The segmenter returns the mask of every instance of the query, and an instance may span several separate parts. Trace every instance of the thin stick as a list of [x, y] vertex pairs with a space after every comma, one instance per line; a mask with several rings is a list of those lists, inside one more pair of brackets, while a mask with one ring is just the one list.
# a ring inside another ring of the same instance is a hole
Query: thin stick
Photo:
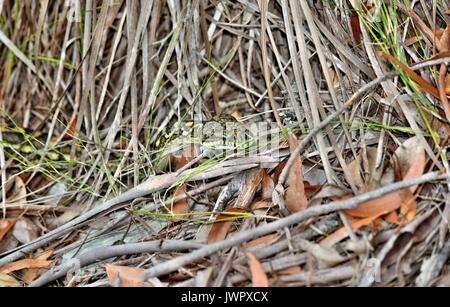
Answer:
[[40, 287], [46, 284], [62, 277], [73, 268], [75, 263], [79, 268], [86, 266], [95, 262], [111, 258], [125, 255], [146, 253], [183, 251], [198, 248], [204, 245], [202, 243], [191, 241], [166, 240], [168, 241], [159, 240], [155, 241], [151, 241], [138, 243], [118, 245], [107, 247], [100, 247], [94, 248], [79, 256], [71, 259], [65, 263], [55, 267], [43, 274], [29, 285], [31, 287]]

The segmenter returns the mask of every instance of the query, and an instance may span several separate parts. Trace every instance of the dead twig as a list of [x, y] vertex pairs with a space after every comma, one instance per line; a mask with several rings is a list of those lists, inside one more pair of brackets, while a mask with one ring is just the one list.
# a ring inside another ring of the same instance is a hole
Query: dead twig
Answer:
[[146, 242], [105, 247], [100, 247], [94, 248], [87, 252], [70, 260], [63, 264], [56, 266], [41, 276], [36, 280], [29, 284], [30, 287], [40, 287], [64, 276], [68, 271], [72, 269], [75, 263], [81, 267], [103, 260], [111, 258], [125, 255], [146, 253], [167, 252], [178, 252], [192, 249], [196, 249], [203, 246], [201, 243], [192, 241], [186, 241], [168, 240], [166, 241], [160, 240]]

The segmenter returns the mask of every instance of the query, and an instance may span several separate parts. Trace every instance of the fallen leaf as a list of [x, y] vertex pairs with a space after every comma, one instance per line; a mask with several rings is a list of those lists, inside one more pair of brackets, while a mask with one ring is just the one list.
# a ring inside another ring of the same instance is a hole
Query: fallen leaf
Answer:
[[266, 274], [263, 267], [255, 255], [250, 252], [247, 252], [248, 261], [252, 278], [252, 286], [255, 287], [269, 287], [269, 282]]
[[247, 212], [247, 210], [242, 208], [231, 208], [226, 210], [216, 217], [216, 219], [211, 228], [208, 234], [207, 242], [212, 243], [224, 240], [227, 235], [230, 228], [235, 220], [236, 215], [232, 213], [240, 213]]
[[278, 183], [279, 177], [287, 162], [287, 160], [284, 160], [278, 164], [275, 168], [272, 176], [273, 180], [274, 183]]
[[19, 281], [18, 281], [14, 278], [6, 274], [2, 273], [0, 273], [0, 287], [20, 287], [21, 285]]
[[[175, 222], [180, 221], [181, 220], [176, 218], [177, 215], [183, 215], [187, 213], [189, 208], [187, 199], [183, 199], [174, 203], [172, 207], [172, 212], [175, 217], [170, 221]], [[175, 191], [174, 196], [175, 197], [182, 195], [184, 195], [187, 191], [186, 186], [187, 185], [183, 184], [181, 186], [177, 187]]]
[[72, 139], [74, 137], [76, 130], [76, 125], [77, 121], [76, 117], [73, 117], [70, 122], [68, 126], [64, 135], [64, 138], [67, 139]]
[[[358, 189], [361, 192], [373, 189], [376, 184], [375, 181], [380, 181], [376, 179], [376, 162], [377, 148], [373, 147], [367, 147], [365, 151], [367, 156], [363, 158], [363, 150], [356, 156], [354, 160], [349, 163], [348, 167], [354, 183]], [[367, 178], [363, 178], [361, 175], [362, 173], [367, 174]]]
[[272, 207], [272, 201], [266, 200], [260, 200], [262, 201], [257, 201], [252, 204], [250, 208], [251, 208], [252, 212], [253, 211], [260, 209], [267, 209]]
[[252, 248], [259, 245], [268, 244], [274, 242], [279, 236], [275, 234], [271, 234], [253, 240], [248, 242], [247, 245], [248, 248]]
[[[189, 209], [189, 207], [187, 199], [184, 199], [174, 203], [171, 209], [172, 209], [172, 213], [174, 214], [175, 218], [172, 219], [172, 222], [176, 222], [180, 220], [175, 217], [178, 215], [182, 215], [188, 213]], [[177, 156], [172, 158], [174, 162], [175, 168], [177, 170], [179, 170], [186, 165], [192, 160], [192, 157], [188, 157], [181, 155], [182, 156]], [[185, 184], [181, 184], [183, 185], [178, 186], [175, 191], [174, 196], [175, 197], [186, 194], [187, 189]]]
[[385, 221], [392, 224], [397, 225], [399, 224], [398, 216], [396, 212], [394, 211], [386, 215], [384, 218]]
[[5, 219], [1, 219], [0, 222], [0, 242], [11, 229], [14, 225], [16, 221], [15, 220]]
[[[39, 268], [30, 268], [25, 271], [21, 279], [23, 281], [27, 283], [29, 283], [33, 281], [43, 273], [45, 272], [45, 269]], [[49, 249], [38, 256], [35, 259], [43, 260], [47, 260], [49, 257], [53, 255], [53, 249]]]
[[439, 52], [448, 52], [450, 49], [450, 25], [447, 25], [447, 26], [443, 31], [440, 38], [439, 37], [440, 48]]
[[346, 257], [342, 257], [336, 250], [313, 243], [303, 239], [300, 239], [296, 241], [300, 248], [312, 254], [318, 261], [320, 267], [331, 267], [348, 260]]
[[307, 197], [311, 197], [315, 195], [317, 193], [322, 189], [323, 185], [311, 185], [308, 181], [304, 181], [304, 186], [305, 194]]
[[[285, 193], [285, 204], [287, 209], [291, 212], [297, 212], [307, 209], [308, 203], [305, 193], [304, 181], [302, 173], [302, 162], [300, 156], [297, 156], [292, 166], [289, 171], [287, 179], [287, 187]], [[289, 145], [291, 152], [295, 150], [298, 145], [298, 141], [294, 135], [290, 134], [288, 139]]]
[[8, 198], [8, 203], [11, 204], [18, 203], [22, 203], [26, 201], [27, 190], [24, 182], [20, 176], [16, 176], [14, 182], [14, 187], [12, 191], [10, 196]]
[[430, 83], [424, 79], [407, 66], [398, 60], [398, 59], [391, 55], [384, 52], [380, 51], [380, 54], [390, 61], [391, 63], [397, 65], [401, 71], [402, 71], [416, 83], [425, 91], [433, 96], [437, 99], [441, 100], [438, 89], [435, 87]]
[[301, 266], [294, 266], [290, 267], [277, 271], [277, 274], [282, 275], [292, 275], [301, 273], [304, 271], [299, 267]]
[[[342, 227], [332, 233], [322, 240], [321, 240], [319, 244], [324, 247], [331, 247], [335, 245], [337, 243], [348, 237], [349, 235], [346, 228]], [[360, 219], [357, 220], [350, 223], [351, 226], [353, 230], [357, 230], [363, 227], [372, 223], [375, 219], [379, 218], [380, 215], [371, 216], [366, 218]]]
[[445, 80], [445, 91], [446, 95], [450, 95], [450, 75], [447, 74]]
[[6, 266], [0, 267], [0, 272], [3, 273], [8, 274], [8, 273], [24, 269], [41, 268], [47, 268], [51, 265], [52, 261], [40, 259], [31, 259], [27, 258], [29, 259], [23, 259], [4, 265]]
[[[398, 147], [395, 153], [400, 163], [401, 168], [403, 175], [403, 180], [413, 179], [419, 176], [423, 175], [425, 170], [426, 158], [425, 150], [420, 141], [417, 137], [412, 137], [404, 142], [401, 146]], [[411, 192], [414, 192], [416, 190], [417, 186], [410, 187]]]
[[417, 204], [415, 200], [415, 197], [411, 197], [410, 199], [402, 203], [401, 207], [400, 208], [400, 213], [404, 216], [407, 221], [409, 221], [413, 220], [416, 215], [417, 209]]
[[383, 215], [398, 209], [401, 207], [404, 202], [410, 201], [414, 197], [409, 189], [405, 189], [397, 191], [385, 195], [375, 199], [370, 200], [359, 205], [357, 208], [344, 210], [346, 214], [353, 217], [364, 218], [371, 217], [379, 215]]
[[144, 282], [141, 277], [145, 269], [131, 267], [121, 266], [110, 264], [105, 265], [107, 276], [112, 285], [117, 282], [117, 277], [120, 281], [119, 286], [122, 287], [150, 287], [154, 286], [148, 282]]
[[262, 189], [261, 197], [263, 200], [272, 198], [272, 194], [274, 189], [274, 183], [273, 179], [269, 176], [266, 170], [264, 169], [263, 177], [261, 183], [261, 191]]
[[18, 219], [15, 224], [12, 231], [13, 236], [20, 242], [24, 244], [31, 242], [39, 236], [39, 231], [38, 227], [29, 219], [24, 217], [19, 219]]

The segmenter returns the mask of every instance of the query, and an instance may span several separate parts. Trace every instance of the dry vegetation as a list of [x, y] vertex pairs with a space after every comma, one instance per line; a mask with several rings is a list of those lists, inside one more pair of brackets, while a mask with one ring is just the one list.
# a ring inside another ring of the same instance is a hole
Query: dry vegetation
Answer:
[[[450, 51], [447, 1], [269, 0], [136, 0], [32, 1], [0, 0], [0, 161], [1, 167], [0, 286], [111, 286], [126, 285], [167, 286], [308, 286], [325, 285], [356, 286], [450, 286], [450, 205], [449, 200], [450, 174], [447, 151], [450, 129], [450, 77], [446, 77]], [[221, 114], [231, 115], [244, 125], [260, 122], [272, 123], [282, 132], [278, 155], [264, 150], [255, 155], [214, 157], [198, 154], [166, 154], [160, 145], [174, 125], [193, 119], [205, 121], [220, 118]], [[160, 166], [161, 151], [171, 160], [169, 165]]]

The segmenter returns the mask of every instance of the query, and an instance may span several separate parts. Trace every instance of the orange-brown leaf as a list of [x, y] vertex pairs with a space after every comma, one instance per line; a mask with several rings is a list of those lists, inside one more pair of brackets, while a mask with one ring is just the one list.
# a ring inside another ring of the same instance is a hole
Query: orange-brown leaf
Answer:
[[445, 52], [450, 51], [450, 25], [447, 25], [440, 38], [439, 37], [440, 48], [439, 52]]
[[16, 221], [11, 220], [7, 219], [1, 219], [0, 222], [0, 241], [4, 238], [7, 233], [11, 230], [14, 225]]
[[77, 122], [76, 117], [73, 117], [69, 124], [65, 133], [64, 136], [65, 139], [72, 139], [74, 137], [76, 130], [76, 126]]
[[268, 235], [258, 238], [247, 243], [247, 247], [250, 248], [254, 247], [259, 245], [268, 244], [275, 241], [279, 236], [275, 234], [272, 234]]
[[395, 211], [393, 211], [386, 215], [384, 218], [385, 221], [392, 224], [397, 225], [399, 224], [398, 215]]
[[273, 175], [272, 174], [273, 181], [275, 184], [278, 183], [279, 177], [287, 162], [287, 160], [284, 160], [278, 164], [275, 168]]
[[415, 198], [416, 197], [411, 197], [410, 199], [402, 203], [401, 207], [400, 208], [400, 213], [404, 216], [407, 221], [411, 221], [416, 216], [417, 210], [417, 204]]
[[380, 54], [390, 61], [392, 63], [399, 67], [403, 72], [415, 82], [425, 91], [435, 97], [435, 98], [440, 100], [440, 96], [438, 91], [435, 87], [420, 76], [407, 66], [398, 60], [398, 59], [391, 55], [384, 52], [380, 51]]
[[263, 177], [261, 181], [261, 186], [262, 194], [261, 198], [264, 200], [267, 199], [271, 199], [274, 188], [274, 182], [272, 178], [268, 175], [266, 170], [264, 170]]
[[[286, 208], [291, 212], [297, 212], [307, 209], [308, 203], [305, 192], [304, 181], [302, 171], [302, 162], [300, 156], [296, 156], [294, 163], [290, 169], [287, 179], [287, 186], [285, 194], [285, 200]], [[298, 142], [294, 135], [290, 134], [288, 139], [289, 145], [291, 152], [298, 146]]]
[[0, 272], [6, 274], [16, 271], [24, 269], [41, 268], [47, 268], [51, 265], [51, 261], [42, 259], [23, 259], [7, 264], [0, 268]]
[[[177, 215], [182, 215], [188, 213], [189, 206], [188, 205], [187, 199], [183, 199], [174, 203], [172, 207], [172, 213], [173, 213], [175, 217], [171, 220], [174, 222], [176, 222], [180, 220], [176, 218]], [[186, 186], [187, 185], [183, 184], [181, 186], [177, 187], [173, 197], [175, 197], [186, 194]]]
[[299, 265], [290, 267], [277, 271], [277, 274], [280, 275], [291, 275], [298, 274], [303, 272]]
[[322, 189], [323, 185], [311, 185], [308, 181], [304, 181], [304, 183], [305, 195], [308, 197], [314, 196], [317, 193]]
[[[183, 199], [173, 204], [172, 211], [175, 216], [179, 214], [186, 214], [188, 211], [188, 207], [189, 209], [188, 203], [186, 199]], [[192, 160], [191, 157], [179, 156], [173, 157], [173, 159], [176, 171], [180, 169], [186, 165]], [[187, 189], [185, 184], [183, 184], [175, 189], [174, 197], [178, 196], [183, 195], [186, 193]], [[173, 221], [175, 222], [179, 220], [175, 217], [172, 221]]]
[[[45, 270], [46, 269], [38, 268], [28, 268], [24, 273], [21, 280], [28, 283], [33, 281], [42, 274]], [[47, 260], [53, 253], [53, 249], [50, 249], [46, 251], [37, 256], [35, 259], [43, 260]]]
[[250, 207], [252, 211], [259, 209], [266, 209], [272, 207], [272, 201], [268, 200], [260, 200], [262, 201], [257, 201], [253, 203], [252, 203], [251, 207]]
[[234, 221], [233, 215], [227, 214], [228, 213], [242, 213], [248, 210], [241, 208], [231, 208], [226, 210], [217, 217], [208, 234], [208, 243], [212, 243], [224, 240], [226, 236]]
[[[425, 170], [426, 158], [425, 150], [420, 141], [418, 137], [412, 137], [404, 142], [395, 152], [395, 154], [399, 160], [402, 171], [403, 177], [402, 179], [405, 180], [412, 179], [422, 175]], [[411, 192], [414, 192], [416, 190], [417, 186], [410, 187]]]
[[255, 255], [250, 252], [247, 252], [248, 261], [252, 278], [252, 286], [255, 287], [268, 287], [269, 285], [268, 279], [263, 267]]
[[106, 271], [108, 279], [111, 283], [115, 283], [118, 277], [120, 281], [120, 287], [153, 287], [150, 283], [142, 281], [141, 275], [145, 270], [141, 268], [137, 268], [107, 264], [106, 265]]
[[[322, 246], [329, 247], [340, 241], [346, 237], [348, 236], [346, 227], [342, 227], [332, 233], [322, 240], [320, 241], [320, 245]], [[365, 226], [370, 224], [382, 214], [378, 214], [380, 215], [377, 215], [361, 219], [351, 222], [350, 224], [353, 230], [357, 230]]]
[[445, 93], [446, 95], [450, 95], [450, 75], [447, 74], [445, 80], [445, 89], [444, 87]]
[[345, 210], [346, 214], [353, 217], [364, 218], [380, 215], [386, 214], [395, 210], [401, 207], [404, 202], [411, 201], [411, 198], [413, 198], [411, 191], [408, 189], [405, 189], [397, 191], [385, 195], [381, 197], [362, 203], [357, 208]]

